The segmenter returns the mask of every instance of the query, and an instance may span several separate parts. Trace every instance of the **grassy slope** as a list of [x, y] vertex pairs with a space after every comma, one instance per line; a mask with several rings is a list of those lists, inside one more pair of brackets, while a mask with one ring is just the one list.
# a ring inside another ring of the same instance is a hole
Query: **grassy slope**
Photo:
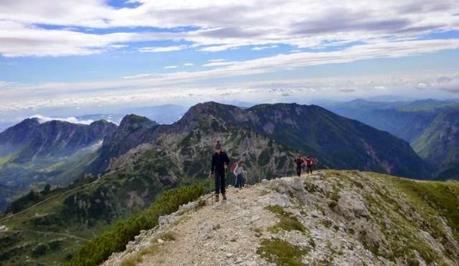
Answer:
[[[377, 192], [376, 195], [366, 195], [367, 200], [370, 202], [370, 210], [381, 219], [380, 226], [384, 227], [384, 217], [390, 217], [391, 220], [396, 221], [396, 227], [385, 231], [385, 236], [391, 247], [393, 256], [409, 255], [412, 256], [412, 251], [416, 250], [428, 263], [434, 261], [442, 263], [442, 259], [430, 245], [416, 236], [419, 231], [426, 231], [434, 238], [443, 244], [449, 257], [454, 260], [459, 258], [454, 253], [453, 242], [459, 243], [459, 211], [457, 207], [459, 204], [459, 183], [454, 181], [422, 181], [412, 180], [373, 173], [369, 173], [370, 177], [375, 179], [376, 183], [380, 182], [385, 188]], [[452, 235], [454, 239], [449, 238], [448, 229], [445, 227], [445, 223], [452, 231]], [[405, 200], [408, 204], [404, 203]]]
[[[455, 238], [459, 243], [459, 209], [456, 207], [459, 206], [459, 182], [455, 181], [427, 181], [413, 180], [375, 173], [369, 173], [371, 177], [383, 183], [391, 189], [403, 195], [404, 199], [411, 203], [416, 210], [422, 214], [425, 219], [432, 220], [431, 226], [438, 226], [437, 221], [433, 222], [440, 217], [444, 217], [448, 225], [452, 228]], [[391, 198], [386, 198], [386, 202], [391, 202]]]
[[[74, 180], [82, 175], [85, 169], [95, 158], [97, 154], [93, 149], [85, 149], [65, 158], [42, 158], [26, 163], [11, 163], [5, 164], [3, 168], [0, 161], [0, 182], [9, 184], [4, 187], [4, 191], [0, 192], [0, 196], [7, 202], [10, 202], [29, 192], [32, 189], [41, 190], [47, 183], [56, 186], [65, 186], [69, 184]], [[2, 212], [5, 206], [0, 206]]]
[[455, 111], [456, 112], [445, 112], [438, 115], [429, 127], [425, 130], [423, 134], [412, 143], [415, 150], [420, 156], [428, 161], [433, 163], [437, 166], [439, 177], [443, 179], [450, 178], [459, 178], [458, 171], [457, 171], [459, 160], [459, 137], [457, 136], [459, 123], [459, 119], [458, 118], [459, 112]]
[[[79, 202], [94, 203], [94, 199], [102, 189], [109, 187], [130, 187], [129, 178], [124, 179], [117, 175], [111, 175], [93, 182], [75, 187], [56, 194], [19, 213], [0, 219], [0, 224], [4, 224], [9, 228], [9, 232], [0, 236], [0, 243], [5, 245], [5, 249], [1, 249], [0, 256], [0, 261], [11, 263], [23, 263], [33, 265], [40, 263], [44, 265], [57, 265], [72, 255], [79, 246], [111, 227], [112, 223], [121, 217], [128, 217], [141, 209], [137, 206], [130, 212], [119, 208], [120, 215], [111, 217], [113, 209], [104, 206], [94, 210], [90, 208], [79, 209], [65, 203], [70, 199], [80, 198]], [[33, 246], [46, 245], [46, 250], [39, 254], [34, 254]], [[156, 198], [161, 191], [160, 186], [152, 192], [151, 198]], [[100, 211], [101, 216], [94, 218], [90, 211]], [[113, 205], [122, 204], [116, 201], [116, 193], [111, 200]], [[137, 179], [141, 186], [143, 181]], [[52, 244], [59, 241], [58, 245]]]
[[[459, 183], [454, 181], [418, 181], [371, 172], [345, 171], [330, 170], [325, 172], [327, 182], [331, 182], [335, 190], [328, 196], [332, 201], [329, 206], [334, 210], [340, 198], [340, 191], [351, 189], [362, 197], [371, 215], [365, 219], [364, 226], [352, 223], [351, 234], [359, 239], [362, 244], [375, 255], [394, 262], [416, 265], [416, 253], [428, 263], [435, 262], [439, 265], [444, 265], [446, 258], [450, 261], [459, 261], [457, 254], [459, 239], [458, 235], [459, 213], [457, 207], [459, 203]], [[444, 255], [439, 255], [436, 249], [429, 241], [430, 236], [440, 245]]]

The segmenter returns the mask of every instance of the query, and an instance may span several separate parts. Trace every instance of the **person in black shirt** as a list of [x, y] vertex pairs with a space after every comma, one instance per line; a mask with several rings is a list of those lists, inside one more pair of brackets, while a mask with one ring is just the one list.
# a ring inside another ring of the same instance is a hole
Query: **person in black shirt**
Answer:
[[295, 161], [296, 165], [296, 171], [298, 176], [301, 176], [302, 168], [304, 161], [302, 157], [300, 156], [299, 155]]
[[219, 194], [221, 193], [223, 197], [223, 200], [226, 200], [225, 187], [225, 172], [226, 168], [229, 164], [230, 161], [227, 155], [223, 150], [221, 145], [219, 141], [218, 140], [215, 148], [216, 150], [212, 157], [211, 172], [211, 174], [214, 175], [215, 181], [215, 189], [216, 201], [219, 201]]

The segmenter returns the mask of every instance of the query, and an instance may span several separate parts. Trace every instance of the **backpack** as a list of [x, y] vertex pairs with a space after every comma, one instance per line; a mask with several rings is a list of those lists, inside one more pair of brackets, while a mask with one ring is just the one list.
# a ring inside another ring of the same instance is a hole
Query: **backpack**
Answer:
[[229, 169], [231, 173], [232, 172], [234, 175], [234, 172], [236, 169], [238, 165], [238, 164], [239, 163], [235, 162], [231, 164]]

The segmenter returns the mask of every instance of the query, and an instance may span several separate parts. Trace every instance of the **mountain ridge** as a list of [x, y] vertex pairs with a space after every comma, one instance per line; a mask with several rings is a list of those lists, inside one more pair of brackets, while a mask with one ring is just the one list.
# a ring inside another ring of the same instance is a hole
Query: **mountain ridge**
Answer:
[[[344, 117], [339, 116], [321, 107], [313, 105], [308, 106], [295, 104], [267, 104], [254, 106], [246, 109], [242, 109], [235, 106], [223, 105], [214, 102], [210, 102], [197, 105], [184, 115], [183, 120], [189, 123], [198, 115], [194, 113], [203, 113], [208, 116], [213, 116], [235, 127], [245, 127], [272, 138], [288, 147], [298, 149], [298, 152], [311, 153], [333, 168], [345, 168], [347, 162], [355, 157], [361, 157], [349, 168], [361, 168], [364, 161], [369, 164], [365, 170], [376, 170], [376, 168], [371, 168], [385, 163], [378, 162], [378, 150], [384, 150], [396, 158], [398, 153], [408, 155], [403, 160], [404, 164], [410, 164], [411, 159], [421, 174], [414, 174], [402, 169], [396, 170], [392, 173], [418, 177], [429, 175], [425, 165], [412, 150], [406, 142], [394, 138], [385, 132], [373, 129], [357, 121], [352, 121]], [[352, 144], [361, 146], [359, 152], [352, 153]], [[398, 143], [387, 149], [385, 145], [391, 142]], [[342, 149], [344, 153], [349, 152], [349, 156], [335, 152]], [[370, 138], [378, 138], [382, 145], [375, 142]], [[391, 172], [388, 167], [384, 166], [379, 169]], [[376, 154], [371, 150], [377, 146]], [[339, 162], [336, 158], [340, 158], [344, 162]], [[386, 156], [383, 160], [391, 160]], [[355, 134], [359, 138], [352, 138]], [[398, 150], [392, 153], [391, 149]], [[181, 120], [176, 124], [182, 124]]]
[[[409, 141], [414, 150], [431, 166], [435, 178], [442, 179], [452, 178], [459, 179], [459, 160], [453, 155], [458, 153], [459, 148], [456, 144], [459, 138], [459, 135], [453, 132], [457, 131], [454, 126], [459, 108], [459, 102], [456, 100], [448, 100], [442, 101], [429, 99], [409, 102], [375, 102], [360, 100], [337, 104], [329, 104], [328, 108], [342, 115], [361, 121], [379, 129], [387, 131], [403, 139]], [[447, 127], [448, 123], [453, 125]]]
[[[142, 232], [127, 244], [124, 251], [112, 254], [102, 265], [301, 265], [367, 265], [434, 264], [455, 265], [459, 260], [459, 239], [457, 224], [459, 217], [454, 207], [459, 201], [459, 186], [454, 183], [446, 183], [408, 180], [369, 172], [327, 170], [300, 177], [286, 177], [262, 182], [241, 190], [229, 188], [227, 202], [214, 202], [212, 194], [203, 196], [193, 202], [184, 205], [176, 212], [159, 218], [159, 226]], [[451, 198], [449, 202], [441, 200], [434, 195], [442, 190]], [[448, 208], [442, 212], [437, 208]]]

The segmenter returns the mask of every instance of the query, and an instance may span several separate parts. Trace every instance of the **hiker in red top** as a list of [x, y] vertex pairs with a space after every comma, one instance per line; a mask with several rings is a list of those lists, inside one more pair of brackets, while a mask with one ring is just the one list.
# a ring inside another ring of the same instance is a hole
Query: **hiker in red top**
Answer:
[[306, 167], [307, 167], [306, 171], [308, 174], [312, 174], [314, 163], [314, 158], [313, 160], [312, 156], [307, 156], [305, 160]]
[[304, 162], [301, 156], [298, 156], [296, 160], [295, 158], [296, 167], [296, 171], [298, 176], [300, 177], [301, 175], [302, 169], [302, 165], [303, 167]]

